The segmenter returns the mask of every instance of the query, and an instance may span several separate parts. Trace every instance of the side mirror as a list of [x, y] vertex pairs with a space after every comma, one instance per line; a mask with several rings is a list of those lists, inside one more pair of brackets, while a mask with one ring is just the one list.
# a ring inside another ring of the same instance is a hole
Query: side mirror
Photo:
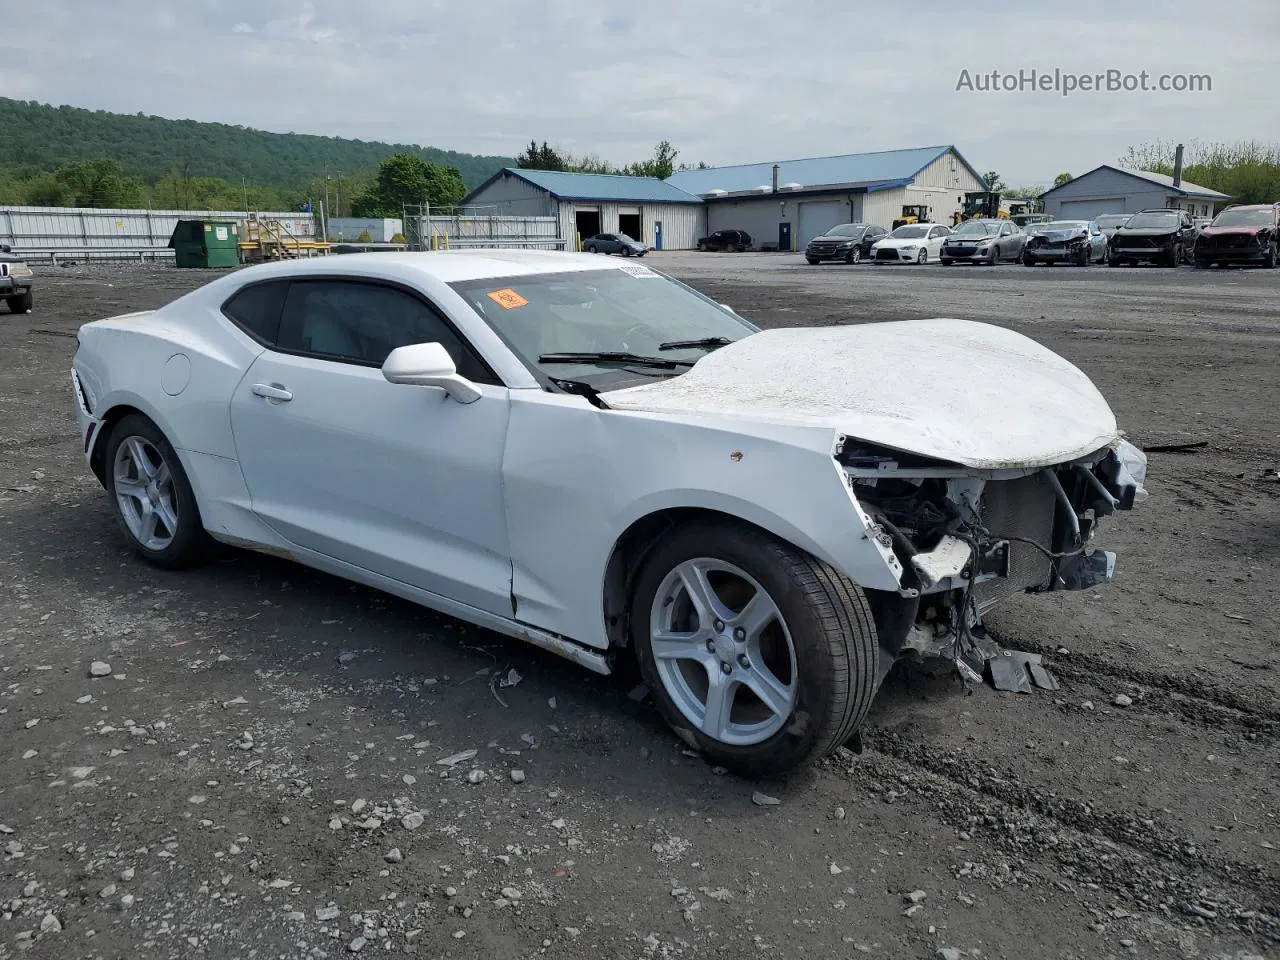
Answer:
[[381, 368], [384, 378], [390, 383], [441, 388], [459, 403], [468, 404], [482, 397], [482, 392], [476, 385], [457, 373], [455, 364], [445, 347], [437, 341], [404, 346], [394, 349], [386, 358]]

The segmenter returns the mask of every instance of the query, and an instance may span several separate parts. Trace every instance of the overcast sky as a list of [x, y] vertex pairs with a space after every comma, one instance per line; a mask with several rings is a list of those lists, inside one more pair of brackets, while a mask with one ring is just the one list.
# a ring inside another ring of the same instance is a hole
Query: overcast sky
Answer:
[[[808, 0], [470, 0], [37, 0], [0, 0], [0, 32], [0, 95], [27, 100], [238, 124], [265, 129], [417, 143], [470, 152], [515, 155], [532, 137], [620, 163], [643, 158], [660, 138], [673, 141], [683, 161], [725, 164], [952, 143], [980, 170], [996, 169], [1011, 186], [1049, 182], [1056, 174], [1116, 162], [1128, 146], [1156, 140], [1280, 140], [1279, 1], [1075, 0], [1071, 3], [815, 2]], [[972, 75], [1033, 70], [1090, 74], [1113, 69], [1138, 74], [1211, 74], [1213, 92], [969, 92], [955, 89], [965, 69]]]

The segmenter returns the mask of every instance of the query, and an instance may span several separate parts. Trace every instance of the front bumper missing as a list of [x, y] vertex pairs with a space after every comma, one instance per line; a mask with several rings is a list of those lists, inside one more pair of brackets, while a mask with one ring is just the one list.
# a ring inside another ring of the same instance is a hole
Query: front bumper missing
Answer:
[[846, 441], [837, 454], [860, 504], [877, 527], [875, 534], [903, 564], [897, 593], [885, 592], [876, 599], [884, 672], [905, 656], [947, 659], [971, 683], [986, 679], [999, 689], [1028, 692], [1033, 688], [1056, 689], [1056, 682], [1037, 656], [1002, 650], [983, 630], [982, 618], [989, 609], [1015, 593], [1089, 590], [1110, 582], [1116, 575], [1116, 554], [1089, 548], [1098, 519], [1145, 500], [1146, 455], [1127, 441], [1118, 440], [1088, 456], [1047, 467], [980, 472]]

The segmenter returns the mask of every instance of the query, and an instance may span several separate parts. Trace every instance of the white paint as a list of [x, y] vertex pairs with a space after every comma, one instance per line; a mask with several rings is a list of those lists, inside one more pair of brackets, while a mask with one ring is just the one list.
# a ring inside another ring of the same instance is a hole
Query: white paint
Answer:
[[[121, 403], [145, 412], [173, 442], [209, 532], [225, 542], [285, 557], [544, 647], [596, 671], [607, 672], [604, 575], [619, 538], [635, 521], [671, 508], [698, 508], [738, 517], [808, 552], [870, 589], [898, 590], [902, 568], [890, 549], [877, 538], [833, 453], [843, 433], [976, 465], [1059, 459], [1107, 441], [1116, 431], [1109, 409], [1081, 372], [1027, 339], [994, 327], [951, 320], [757, 333], [708, 355], [682, 377], [605, 396], [616, 409], [599, 409], [583, 397], [546, 391], [473, 309], [447, 286], [449, 281], [639, 266], [619, 259], [523, 250], [365, 255], [259, 265], [221, 278], [157, 310], [82, 325], [73, 373], [91, 397], [92, 410], [78, 409], [83, 432]], [[380, 370], [269, 351], [234, 327], [218, 307], [242, 285], [262, 278], [335, 274], [398, 281], [432, 301], [497, 372], [502, 384], [480, 384], [478, 400], [462, 405], [437, 388], [387, 382]], [[176, 352], [190, 358], [190, 383], [178, 397], [163, 390], [161, 371]], [[280, 384], [293, 398], [276, 402], [253, 392], [254, 383]]]
[[819, 328], [794, 328], [763, 331], [713, 352], [680, 377], [604, 394], [605, 401], [614, 408], [680, 415], [698, 413], [727, 418], [828, 426], [832, 431], [870, 442], [981, 469], [1050, 465], [1087, 454], [1113, 441], [1119, 434], [1114, 415], [1097, 388], [1077, 367], [1029, 338], [1001, 327], [964, 320], [940, 318]]

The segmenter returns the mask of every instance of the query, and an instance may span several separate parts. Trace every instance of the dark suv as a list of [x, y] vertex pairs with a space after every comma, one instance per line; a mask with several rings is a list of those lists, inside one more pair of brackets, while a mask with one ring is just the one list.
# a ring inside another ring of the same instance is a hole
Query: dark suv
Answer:
[[698, 240], [696, 248], [700, 251], [729, 251], [744, 252], [752, 247], [752, 238], [746, 231], [730, 229], [716, 231], [708, 236]]
[[1121, 226], [1117, 228], [1110, 238], [1107, 253], [1109, 265], [1134, 264], [1145, 259], [1172, 268], [1190, 259], [1196, 233], [1193, 219], [1188, 212], [1175, 209], [1147, 209], [1134, 214]]
[[809, 264], [816, 264], [825, 260], [835, 260], [847, 263], [856, 263], [869, 256], [871, 244], [887, 235], [885, 228], [872, 224], [858, 223], [849, 223], [833, 227], [824, 234], [810, 240], [804, 253]]
[[1194, 246], [1194, 262], [1197, 267], [1204, 268], [1217, 264], [1253, 262], [1268, 268], [1275, 268], [1280, 257], [1280, 204], [1236, 205], [1223, 211], [1208, 225], [1202, 228]]

